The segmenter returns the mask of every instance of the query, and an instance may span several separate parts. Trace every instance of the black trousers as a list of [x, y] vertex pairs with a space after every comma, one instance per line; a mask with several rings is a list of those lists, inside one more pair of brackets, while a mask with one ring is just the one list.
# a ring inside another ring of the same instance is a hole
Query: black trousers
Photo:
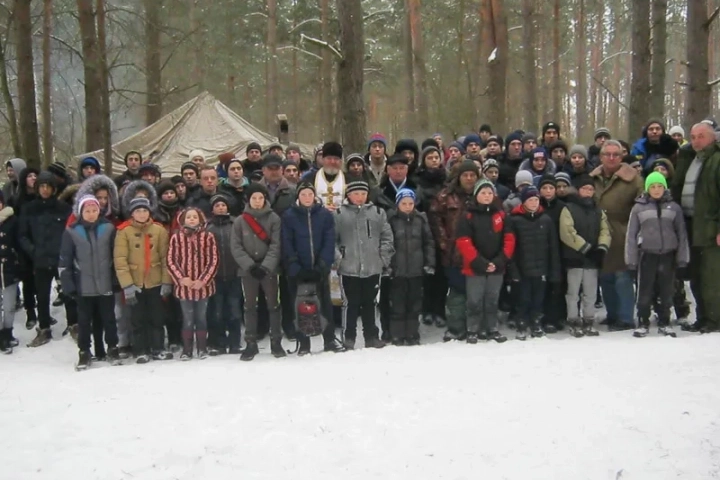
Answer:
[[517, 288], [518, 310], [518, 320], [525, 325], [529, 325], [536, 321], [540, 320], [542, 316], [546, 289], [546, 281], [541, 277], [523, 277], [516, 286]]
[[39, 328], [43, 330], [50, 328], [50, 298], [53, 278], [55, 278], [57, 271], [55, 268], [36, 268], [33, 273], [37, 296], [38, 318]]
[[567, 319], [567, 308], [565, 296], [567, 292], [567, 273], [563, 272], [563, 279], [560, 286], [560, 290], [553, 295], [551, 283], [547, 282], [544, 303], [543, 314], [543, 325], [552, 325], [558, 328], [562, 327]]
[[640, 261], [638, 275], [638, 295], [637, 302], [638, 316], [641, 322], [649, 322], [650, 313], [654, 298], [657, 296], [659, 301], [656, 312], [658, 316], [658, 325], [669, 325], [670, 313], [674, 291], [675, 265], [675, 252], [664, 254], [654, 254], [643, 252]]
[[[81, 351], [89, 351], [91, 344], [91, 332], [93, 333], [95, 344], [95, 353], [96, 357], [103, 356], [105, 352], [102, 335], [103, 330], [105, 336], [104, 341], [110, 348], [116, 347], [118, 343], [117, 326], [114, 314], [114, 295], [106, 296], [90, 296], [77, 298], [78, 322], [78, 346]], [[101, 338], [95, 337], [96, 325], [100, 325]]]
[[36, 289], [34, 276], [32, 270], [27, 271], [22, 273], [20, 278], [22, 285], [23, 306], [25, 310], [35, 310], [37, 305], [36, 300]]
[[378, 330], [375, 319], [375, 302], [378, 292], [380, 281], [379, 274], [364, 278], [347, 276], [340, 276], [343, 295], [343, 310], [344, 338], [355, 339], [357, 335], [357, 318], [361, 317], [363, 328], [364, 339], [374, 339], [378, 337]]
[[133, 353], [136, 355], [148, 355], [154, 352], [161, 352], [164, 348], [164, 318], [162, 314], [162, 301], [160, 293], [161, 286], [151, 288], [147, 288], [136, 294], [137, 304], [132, 307], [131, 317], [133, 332]]
[[[443, 268], [438, 268], [434, 275], [427, 275], [423, 277], [422, 306], [422, 313], [427, 314], [435, 315], [445, 319], [445, 306], [448, 290], [448, 281]], [[439, 253], [437, 258], [440, 258]]]
[[294, 321], [295, 317], [294, 298], [290, 291], [289, 278], [285, 275], [280, 274], [279, 277], [279, 287], [280, 307], [282, 322], [282, 327], [284, 334], [293, 335], [295, 331], [295, 326]]
[[382, 331], [385, 332], [390, 330], [391, 313], [390, 300], [391, 281], [389, 277], [381, 277], [380, 282], [380, 296], [378, 305], [379, 309]]
[[390, 305], [391, 311], [390, 332], [391, 338], [404, 339], [415, 339], [419, 338], [419, 314], [421, 313], [424, 295], [423, 294], [424, 277], [396, 277], [391, 279], [390, 284]]
[[66, 316], [67, 324], [68, 326], [77, 325], [79, 320], [78, 307], [77, 301], [69, 297], [65, 296], [63, 304]]
[[172, 295], [162, 300], [164, 319], [164, 323], [167, 334], [168, 344], [183, 345], [181, 334], [183, 318], [183, 315], [179, 300]]

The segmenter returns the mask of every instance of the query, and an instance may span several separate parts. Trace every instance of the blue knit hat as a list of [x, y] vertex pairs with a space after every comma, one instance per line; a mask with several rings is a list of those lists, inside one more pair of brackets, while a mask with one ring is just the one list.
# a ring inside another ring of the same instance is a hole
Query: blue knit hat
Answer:
[[414, 191], [410, 189], [406, 188], [402, 188], [397, 192], [396, 197], [396, 205], [399, 205], [400, 201], [405, 198], [411, 198], [415, 204], [416, 200], [416, 195]]
[[478, 135], [473, 133], [471, 133], [466, 136], [463, 142], [463, 145], [466, 150], [468, 146], [471, 143], [475, 143], [479, 145], [482, 145], [482, 141]]
[[387, 149], [387, 140], [385, 136], [380, 133], [375, 133], [369, 138], [367, 146], [368, 151], [369, 151], [371, 144], [377, 142], [382, 143], [386, 151]]

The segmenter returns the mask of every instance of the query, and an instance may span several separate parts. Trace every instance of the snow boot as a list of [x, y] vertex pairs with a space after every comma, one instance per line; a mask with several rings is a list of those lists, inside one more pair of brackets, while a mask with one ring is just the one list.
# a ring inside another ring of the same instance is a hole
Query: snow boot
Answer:
[[7, 354], [11, 354], [13, 352], [13, 348], [11, 342], [11, 329], [2, 329], [0, 332], [0, 352]]
[[306, 336], [302, 336], [296, 340], [298, 343], [298, 349], [297, 356], [303, 356], [311, 354], [311, 342], [310, 338]]
[[590, 318], [588, 319], [584, 319], [583, 322], [583, 332], [585, 336], [599, 336], [599, 332], [593, 327], [594, 319]]
[[431, 314], [424, 314], [422, 317], [422, 323], [425, 325], [432, 325], [434, 321], [433, 315]]
[[584, 336], [585, 332], [583, 328], [583, 325], [580, 319], [568, 319], [569, 331], [570, 335], [576, 338], [580, 338]]
[[647, 336], [649, 332], [649, 323], [650, 325], [649, 319], [645, 318], [647, 319], [640, 319], [638, 328], [634, 330], [633, 335], [634, 337], [638, 338], [642, 338]]
[[13, 328], [9, 328], [8, 331], [8, 336], [11, 347], [18, 347], [19, 345], [19, 340], [13, 336]]
[[343, 341], [343, 347], [347, 350], [354, 350], [355, 344], [355, 338], [348, 338], [346, 337]]
[[661, 335], [670, 337], [674, 338], [678, 337], [672, 326], [668, 325], [666, 326], [660, 326], [658, 329], [658, 333]]
[[443, 342], [447, 342], [455, 340], [460, 341], [465, 340], [467, 337], [467, 333], [465, 332], [459, 334], [454, 332], [450, 330], [447, 330], [444, 335], [443, 338]]
[[183, 329], [181, 333], [182, 338], [183, 342], [183, 349], [181, 355], [181, 360], [190, 360], [193, 355], [193, 331], [191, 330]]
[[365, 347], [368, 348], [373, 348], [380, 349], [386, 346], [386, 344], [382, 339], [374, 338], [369, 338], [365, 340]]
[[525, 341], [527, 338], [527, 328], [524, 323], [525, 322], [519, 322], [517, 325], [516, 339], [521, 341]]
[[92, 361], [91, 359], [91, 355], [89, 351], [79, 351], [79, 358], [77, 363], [75, 367], [76, 371], [80, 371], [88, 369], [91, 365]]
[[466, 341], [467, 341], [468, 344], [477, 344], [478, 342], [478, 334], [474, 332], [468, 332]]
[[[202, 331], [200, 330], [195, 332], [195, 338], [198, 356], [199, 359], [205, 359], [209, 356], [207, 345], [207, 331]], [[192, 348], [190, 350], [192, 353]]]
[[531, 336], [534, 338], [540, 338], [545, 336], [545, 332], [542, 327], [541, 321], [539, 319], [534, 321], [533, 320], [533, 325], [531, 331]]
[[272, 339], [271, 342], [271, 354], [276, 358], [282, 358], [288, 356], [282, 345], [281, 339]]
[[488, 336], [486, 332], [484, 331], [479, 331], [477, 335], [479, 340], [484, 341], [488, 340]]
[[144, 354], [142, 354], [137, 356], [136, 361], [137, 364], [146, 364], [150, 362], [152, 360], [151, 359], [150, 355]]
[[248, 342], [246, 348], [241, 355], [240, 360], [243, 361], [252, 361], [259, 352], [258, 346], [256, 342]]
[[41, 346], [46, 344], [50, 342], [52, 338], [52, 334], [50, 328], [44, 329], [37, 328], [36, 331], [37, 332], [36, 336], [28, 345], [28, 347], [33, 348]]
[[121, 360], [119, 355], [119, 351], [117, 347], [109, 347], [107, 353], [107, 359], [110, 364], [110, 365], [115, 366], [121, 365]]
[[487, 339], [490, 340], [494, 341], [498, 343], [503, 343], [507, 341], [507, 337], [503, 335], [497, 330], [490, 330], [487, 334]]
[[[327, 352], [341, 353], [347, 350], [344, 344], [342, 343], [334, 337], [331, 339], [325, 340], [324, 345], [324, 351]], [[308, 345], [311, 339], [307, 338]], [[309, 346], [308, 349], [309, 351]]]
[[225, 353], [223, 349], [222, 351], [221, 349], [214, 346], [209, 346], [207, 349], [208, 355], [212, 357], [217, 356], [218, 356]]
[[26, 320], [26, 328], [27, 330], [31, 330], [35, 328], [38, 322], [37, 321], [37, 317], [35, 309], [27, 309], [26, 314], [27, 319]]

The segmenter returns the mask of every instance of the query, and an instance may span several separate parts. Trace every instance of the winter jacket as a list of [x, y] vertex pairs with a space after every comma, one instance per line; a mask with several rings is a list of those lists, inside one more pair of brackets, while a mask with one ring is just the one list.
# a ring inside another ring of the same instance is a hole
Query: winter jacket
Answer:
[[532, 158], [526, 158], [520, 166], [519, 170], [523, 170], [528, 171], [532, 174], [533, 178], [533, 182], [534, 186], [539, 187], [539, 183], [543, 175], [554, 175], [557, 170], [557, 166], [553, 160], [548, 157], [545, 167], [542, 171], [538, 171], [533, 169], [532, 164]]
[[[507, 265], [514, 255], [515, 247], [515, 237], [506, 226], [506, 214], [495, 205], [482, 205], [474, 203], [457, 222], [456, 246], [462, 257], [462, 274], [468, 276], [478, 276], [490, 274], [503, 275]], [[487, 273], [487, 268], [491, 262], [496, 266], [495, 272]]]
[[[283, 178], [276, 190], [274, 195], [271, 193], [270, 205], [273, 211], [281, 218], [285, 211], [295, 203], [296, 199], [295, 187], [290, 184], [285, 178]], [[272, 190], [264, 179], [259, 182], [267, 188], [269, 192]]]
[[598, 205], [606, 214], [610, 227], [612, 239], [609, 250], [603, 265], [602, 273], [614, 273], [626, 270], [626, 266], [624, 262], [624, 247], [628, 221], [636, 198], [644, 192], [644, 185], [642, 179], [635, 169], [626, 164], [621, 164], [620, 169], [609, 178], [605, 178], [602, 173], [602, 166], [595, 169], [591, 174], [595, 181], [595, 197]]
[[588, 157], [586, 161], [586, 165], [589, 170], [593, 169], [600, 165], [600, 154], [601, 148], [593, 144], [588, 147]]
[[141, 180], [141, 177], [138, 172], [134, 174], [127, 170], [125, 172], [115, 177], [114, 181], [119, 191], [122, 187], [125, 182], [133, 182], [137, 180]]
[[215, 193], [209, 194], [199, 187], [193, 194], [188, 196], [186, 203], [186, 207], [193, 207], [197, 208], [202, 211], [205, 216], [208, 217], [212, 214], [212, 209], [211, 198], [217, 194], [221, 193], [219, 188], [216, 188]]
[[392, 230], [388, 222], [385, 211], [372, 203], [357, 206], [345, 201], [335, 213], [336, 255], [338, 262], [338, 274], [343, 275], [365, 278], [375, 275], [380, 275], [385, 269], [389, 268], [394, 251]]
[[[75, 200], [79, 199], [86, 195], [94, 195], [99, 190], [104, 189], [108, 191], [108, 207], [101, 213], [105, 219], [109, 221], [116, 226], [120, 224], [120, 205], [118, 191], [116, 185], [109, 177], [100, 174], [96, 174], [83, 181], [79, 186], [75, 194]], [[78, 210], [77, 200], [73, 205], [73, 211], [66, 224], [67, 227], [74, 225], [80, 217], [80, 213]]]
[[632, 147], [630, 154], [639, 160], [645, 173], [649, 173], [650, 167], [654, 161], [659, 158], [664, 158], [672, 160], [676, 158], [679, 146], [677, 142], [670, 135], [663, 133], [658, 144], [651, 144], [648, 140], [644, 129], [643, 137], [635, 142]]
[[511, 266], [511, 274], [514, 281], [527, 277], [544, 277], [551, 283], [561, 282], [561, 273], [557, 227], [541, 207], [535, 212], [527, 212], [522, 204], [512, 211], [509, 220], [509, 232], [514, 235], [516, 241], [515, 256]]
[[116, 234], [116, 228], [104, 218], [100, 218], [96, 223], [90, 225], [78, 220], [63, 232], [59, 263], [59, 271], [64, 293], [69, 295], [88, 296], [107, 296], [113, 294], [113, 287], [116, 282], [115, 271], [113, 267], [113, 252]]
[[548, 200], [541, 196], [540, 203], [542, 206], [545, 213], [550, 217], [557, 228], [559, 228], [559, 222], [562, 210], [566, 207], [565, 202], [556, 197], [550, 200]]
[[5, 198], [6, 204], [12, 207], [18, 216], [21, 211], [23, 206], [29, 203], [37, 197], [36, 191], [28, 192], [26, 185], [28, 175], [31, 174], [39, 175], [39, 170], [32, 168], [25, 168], [19, 175], [18, 185], [23, 185], [23, 188], [18, 187], [15, 196], [11, 198]]
[[515, 191], [515, 177], [520, 168], [523, 163], [523, 159], [522, 157], [515, 159], [509, 159], [504, 155], [498, 158], [499, 172], [498, 183], [506, 187], [511, 191]]
[[177, 217], [183, 209], [179, 201], [177, 201], [173, 204], [168, 204], [161, 200], [158, 203], [157, 210], [154, 215], [153, 218], [156, 222], [162, 224], [167, 230], [169, 235], [171, 235], [180, 229]]
[[231, 248], [232, 254], [239, 268], [239, 274], [243, 277], [251, 276], [250, 270], [254, 265], [259, 264], [272, 274], [277, 274], [279, 266], [281, 246], [280, 241], [281, 219], [276, 215], [267, 201], [262, 209], [252, 209], [248, 203], [243, 214], [249, 215], [263, 228], [268, 240], [262, 240], [252, 229], [242, 214], [234, 220], [231, 241]]
[[135, 180], [127, 185], [123, 193], [121, 201], [122, 213], [122, 217], [126, 219], [130, 219], [129, 210], [130, 202], [135, 198], [139, 190], [144, 190], [148, 193], [147, 197], [150, 203], [151, 209], [151, 215], [156, 216], [158, 209], [158, 197], [156, 189], [149, 183], [142, 180]]
[[334, 262], [335, 250], [335, 220], [332, 213], [317, 202], [309, 208], [298, 205], [294, 205], [283, 214], [281, 231], [283, 264], [289, 277], [295, 277], [303, 270], [310, 270], [317, 269], [328, 272]]
[[423, 211], [427, 212], [434, 199], [445, 186], [447, 179], [447, 171], [441, 167], [437, 169], [428, 169], [424, 167], [417, 171], [414, 178], [414, 183], [420, 188], [416, 195], [420, 195], [419, 204], [423, 206]]
[[441, 262], [444, 267], [454, 266], [459, 267], [462, 262], [459, 254], [456, 250], [456, 228], [458, 220], [472, 200], [472, 193], [465, 192], [460, 185], [458, 176], [434, 198], [430, 206], [428, 217], [436, 244], [441, 253]]
[[[387, 212], [395, 208], [396, 204], [396, 197], [397, 191], [392, 184], [388, 176], [385, 176], [379, 185], [380, 194], [377, 200], [376, 205], [382, 208]], [[420, 211], [424, 211], [426, 207], [422, 202], [423, 193], [420, 188], [408, 174], [405, 184], [401, 188], [407, 188], [415, 192], [416, 196], [416, 209]]]
[[561, 251], [564, 267], [569, 268], [598, 269], [602, 266], [596, 264], [587, 254], [598, 248], [607, 252], [611, 244], [610, 229], [606, 214], [597, 206], [593, 198], [580, 198], [573, 195], [569, 197], [565, 207], [562, 211], [559, 221], [559, 231], [561, 243]]
[[16, 180], [9, 180], [3, 187], [2, 192], [6, 204], [18, 194], [19, 185], [24, 185], [24, 182], [20, 183], [20, 173], [28, 167], [25, 161], [19, 158], [14, 158], [5, 163], [13, 168]]
[[720, 176], [720, 144], [714, 143], [697, 154], [690, 148], [683, 147], [680, 152], [672, 185], [672, 198], [681, 199], [683, 188], [689, 167], [697, 155], [702, 159], [702, 163], [695, 187], [694, 198], [694, 210], [692, 226], [692, 246], [699, 247], [717, 247], [716, 237], [720, 232], [720, 187], [717, 180]]
[[262, 166], [262, 161], [251, 162], [246, 159], [242, 161], [243, 169], [244, 176], [249, 180], [255, 171], [261, 170]]
[[579, 170], [575, 169], [570, 161], [569, 161], [564, 165], [562, 170], [570, 176], [571, 180], [573, 180], [578, 177], [582, 175], [588, 174], [589, 175], [595, 167], [591, 166], [586, 159], [584, 167]]
[[687, 234], [682, 209], [678, 204], [673, 201], [669, 191], [664, 194], [659, 200], [652, 199], [647, 193], [638, 198], [631, 212], [625, 246], [625, 263], [632, 269], [636, 269], [640, 262], [641, 251], [660, 255], [675, 252], [677, 266], [684, 268], [689, 262], [689, 250]]
[[114, 264], [118, 280], [122, 289], [134, 285], [140, 288], [152, 288], [173, 283], [169, 274], [167, 266], [167, 254], [169, 246], [169, 237], [167, 231], [161, 224], [151, 221], [141, 224], [131, 219], [121, 224], [118, 228], [115, 241], [114, 256]]
[[232, 254], [232, 233], [235, 217], [228, 215], [213, 215], [207, 223], [207, 231], [215, 236], [218, 255], [218, 266], [215, 278], [224, 281], [230, 280], [238, 276], [238, 268]]
[[[205, 218], [201, 215], [199, 228], [192, 230], [182, 226], [170, 239], [167, 258], [168, 269], [174, 284], [174, 294], [176, 298], [183, 300], [198, 301], [210, 297], [215, 294], [215, 277], [218, 266], [218, 250], [214, 234], [205, 231]], [[181, 285], [182, 278], [189, 278], [193, 281], [199, 280], [203, 282], [204, 286], [197, 290]], [[179, 218], [179, 224], [184, 224], [185, 213], [182, 213]]]
[[414, 210], [410, 215], [396, 210], [391, 210], [387, 218], [392, 231], [395, 253], [392, 257], [390, 266], [393, 277], [420, 277], [424, 275], [424, 268], [436, 268], [436, 259], [435, 244], [426, 214]]
[[238, 188], [226, 182], [219, 186], [219, 193], [227, 197], [231, 202], [228, 206], [229, 214], [234, 217], [241, 215], [245, 208], [245, 196], [244, 187], [248, 184], [246, 183]]
[[18, 229], [19, 223], [18, 219], [14, 214], [12, 207], [4, 207], [0, 212], [0, 287], [3, 289], [8, 286], [17, 283], [20, 279], [21, 271], [18, 238]]
[[23, 207], [20, 216], [19, 239], [20, 246], [31, 259], [34, 267], [40, 269], [57, 268], [62, 238], [67, 219], [71, 213], [72, 207], [66, 203], [59, 201], [55, 196], [45, 200], [39, 197]]

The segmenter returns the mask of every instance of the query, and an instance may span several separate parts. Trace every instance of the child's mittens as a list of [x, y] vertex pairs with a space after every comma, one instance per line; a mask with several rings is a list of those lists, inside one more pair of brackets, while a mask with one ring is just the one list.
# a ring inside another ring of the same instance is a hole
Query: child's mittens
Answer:
[[162, 284], [160, 292], [161, 296], [165, 298], [171, 295], [173, 289], [172, 285], [168, 284]]
[[137, 305], [138, 301], [137, 302], [136, 294], [142, 290], [135, 285], [131, 285], [131, 286], [124, 288], [123, 291], [126, 305], [131, 306]]

